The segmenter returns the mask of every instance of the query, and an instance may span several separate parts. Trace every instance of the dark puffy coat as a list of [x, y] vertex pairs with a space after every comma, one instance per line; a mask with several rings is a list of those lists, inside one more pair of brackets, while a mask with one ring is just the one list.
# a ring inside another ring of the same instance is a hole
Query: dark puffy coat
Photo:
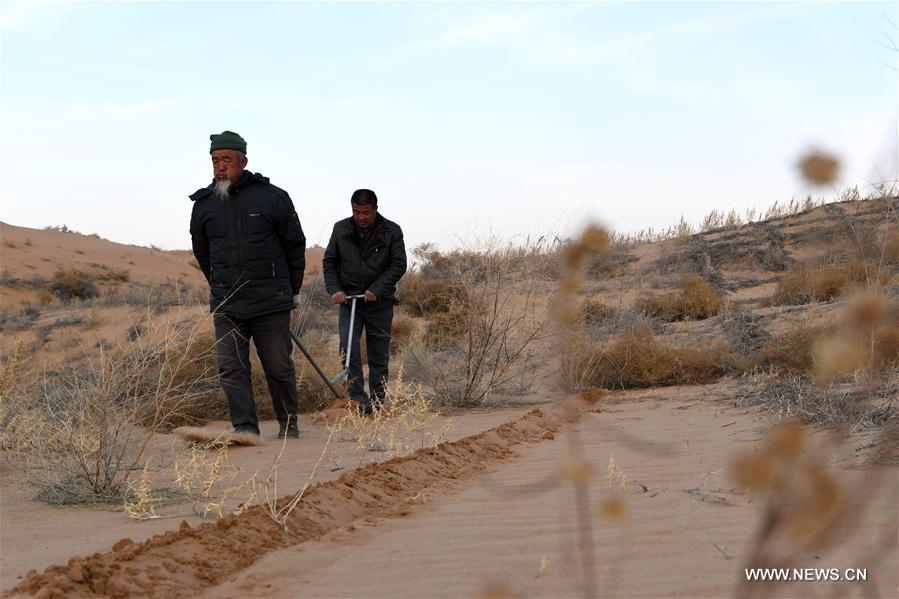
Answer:
[[357, 230], [352, 217], [344, 219], [335, 223], [331, 237], [323, 256], [323, 271], [327, 292], [332, 295], [340, 290], [351, 295], [361, 294], [368, 289], [380, 299], [394, 299], [396, 284], [406, 271], [407, 261], [402, 230], [398, 225], [378, 214], [367, 237], [363, 240]]
[[291, 199], [285, 191], [269, 183], [269, 178], [245, 171], [242, 178], [230, 188], [230, 198], [224, 201], [213, 195], [213, 184], [189, 196], [194, 202], [190, 226], [194, 255], [210, 285], [210, 309], [243, 319], [292, 309], [292, 297], [301, 289], [305, 265], [305, 238]]

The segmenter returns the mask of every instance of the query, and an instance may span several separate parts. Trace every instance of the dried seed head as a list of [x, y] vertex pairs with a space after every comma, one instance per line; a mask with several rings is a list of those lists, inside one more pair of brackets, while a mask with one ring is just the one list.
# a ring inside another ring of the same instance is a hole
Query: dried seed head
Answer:
[[600, 515], [606, 519], [614, 522], [618, 522], [626, 520], [628, 516], [627, 506], [621, 498], [615, 497], [604, 499], [600, 506]]
[[805, 436], [803, 430], [796, 424], [787, 424], [778, 427], [773, 430], [768, 439], [768, 447], [772, 457], [784, 459], [792, 459], [798, 456], [804, 447], [805, 443]]
[[734, 477], [741, 486], [755, 490], [767, 490], [772, 488], [777, 481], [779, 468], [774, 459], [767, 453], [740, 456], [735, 462], [733, 468]]
[[837, 158], [825, 152], [817, 150], [813, 150], [801, 158], [797, 164], [801, 174], [806, 181], [813, 184], [822, 185], [831, 184], [835, 182], [838, 177], [840, 164]]
[[802, 469], [792, 481], [789, 511], [786, 516], [785, 525], [788, 532], [796, 540], [802, 542], [813, 542], [829, 527], [839, 513], [841, 496], [840, 489], [832, 477], [817, 465], [811, 465]]
[[566, 477], [577, 482], [587, 482], [593, 479], [595, 475], [595, 470], [592, 464], [582, 458], [575, 456], [568, 456], [563, 463], [562, 471]]
[[884, 320], [887, 315], [889, 308], [889, 304], [887, 300], [883, 295], [874, 293], [863, 293], [855, 296], [851, 301], [849, 309], [851, 325], [859, 331], [865, 333], [869, 333]]
[[851, 339], [843, 337], [833, 337], [816, 343], [815, 350], [815, 356], [816, 372], [820, 378], [831, 379], [855, 372], [860, 369], [865, 367], [868, 361], [867, 349], [856, 339]]

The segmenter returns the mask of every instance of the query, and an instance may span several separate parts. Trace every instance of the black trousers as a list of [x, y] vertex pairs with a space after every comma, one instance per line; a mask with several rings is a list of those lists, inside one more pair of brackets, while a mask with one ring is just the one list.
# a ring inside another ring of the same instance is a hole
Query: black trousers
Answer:
[[[372, 401], [383, 403], [388, 376], [389, 354], [394, 304], [391, 299], [373, 302], [367, 302], [357, 298], [353, 332], [353, 341], [350, 357], [348, 390], [350, 399], [366, 404]], [[340, 354], [345, 356], [349, 331], [351, 304], [347, 302], [339, 307], [339, 334]], [[365, 393], [360, 345], [363, 328], [366, 335], [366, 344], [369, 372], [369, 395]]]
[[292, 343], [289, 333], [290, 311], [284, 311], [241, 320], [225, 314], [214, 314], [218, 372], [228, 403], [232, 426], [247, 425], [259, 427], [252, 387], [249, 352], [249, 341], [253, 340], [266, 377], [275, 414], [279, 422], [285, 423], [290, 415], [295, 415], [298, 410], [298, 396], [294, 363], [291, 357]]

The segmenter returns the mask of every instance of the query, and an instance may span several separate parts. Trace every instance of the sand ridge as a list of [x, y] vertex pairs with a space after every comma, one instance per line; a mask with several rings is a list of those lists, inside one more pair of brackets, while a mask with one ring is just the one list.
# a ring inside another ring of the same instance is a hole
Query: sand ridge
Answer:
[[238, 516], [228, 516], [215, 522], [193, 527], [184, 522], [179, 530], [155, 536], [140, 544], [122, 538], [110, 551], [85, 557], [73, 557], [66, 565], [52, 566], [40, 574], [32, 570], [13, 592], [48, 596], [84, 596], [97, 594], [119, 597], [134, 595], [153, 597], [189, 595], [222, 581], [249, 566], [269, 552], [319, 538], [331, 531], [367, 516], [401, 516], [408, 512], [408, 501], [425, 489], [445, 486], [452, 481], [473, 476], [497, 461], [513, 455], [515, 446], [552, 439], [563, 423], [577, 421], [591, 403], [574, 396], [550, 407], [534, 409], [522, 417], [478, 434], [344, 474], [338, 480], [321, 483], [309, 489], [288, 520], [287, 531], [280, 528], [259, 505]]

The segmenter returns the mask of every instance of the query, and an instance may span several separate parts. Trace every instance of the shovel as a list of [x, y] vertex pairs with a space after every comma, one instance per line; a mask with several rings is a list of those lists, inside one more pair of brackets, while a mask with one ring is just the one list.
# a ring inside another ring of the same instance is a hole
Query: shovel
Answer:
[[349, 324], [347, 345], [345, 363], [344, 368], [329, 381], [329, 384], [333, 385], [339, 381], [345, 381], [349, 375], [349, 369], [352, 345], [354, 321], [356, 308], [356, 303], [357, 299], [364, 298], [364, 295], [351, 295], [346, 298], [352, 300], [351, 307], [351, 312]]

